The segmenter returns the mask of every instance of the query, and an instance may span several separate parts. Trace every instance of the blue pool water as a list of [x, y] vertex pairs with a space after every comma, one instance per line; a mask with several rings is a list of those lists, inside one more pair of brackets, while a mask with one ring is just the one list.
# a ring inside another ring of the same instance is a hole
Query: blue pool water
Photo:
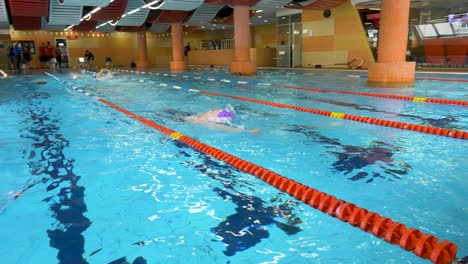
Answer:
[[[0, 157], [0, 263], [165, 263], [348, 263], [429, 263], [413, 254], [305, 205], [254, 177], [237, 170], [164, 135], [97, 101], [96, 97], [103, 98], [155, 122], [292, 179], [427, 233], [458, 244], [458, 257], [468, 256], [466, 193], [467, 143], [462, 140], [354, 122], [188, 91], [190, 89], [205, 90], [331, 111], [468, 131], [468, 111], [466, 107], [302, 91], [262, 85], [266, 83], [298, 85], [328, 89], [341, 89], [467, 100], [467, 86], [461, 83], [418, 81], [413, 89], [368, 89], [364, 78], [292, 71], [261, 71], [254, 77], [232, 76], [224, 69], [194, 69], [178, 76], [122, 73], [109, 79], [97, 80], [89, 73], [80, 73], [80, 79], [72, 79], [73, 73], [52, 73], [69, 84], [61, 83], [46, 75], [16, 76], [0, 81], [0, 112], [2, 123]], [[225, 107], [228, 103], [236, 109], [236, 123], [248, 129], [260, 129], [261, 134], [227, 132], [181, 121], [183, 117]], [[47, 79], [46, 85], [33, 84], [37, 79]]]

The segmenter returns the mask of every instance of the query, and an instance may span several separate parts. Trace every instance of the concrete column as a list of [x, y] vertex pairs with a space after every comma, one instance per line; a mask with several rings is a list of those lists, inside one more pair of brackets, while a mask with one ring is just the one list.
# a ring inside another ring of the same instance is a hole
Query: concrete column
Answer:
[[251, 61], [250, 55], [251, 41], [250, 29], [249, 20], [250, 20], [249, 7], [248, 5], [234, 5], [234, 40], [235, 44], [234, 53], [234, 59], [231, 66], [231, 73], [252, 74], [256, 72], [256, 63]]
[[174, 60], [170, 62], [170, 68], [171, 72], [179, 72], [187, 70], [187, 65], [184, 58], [183, 34], [183, 29], [182, 24], [183, 23], [179, 22], [177, 23], [172, 23], [171, 27], [172, 37], [173, 59]]
[[415, 77], [415, 62], [406, 62], [406, 54], [408, 39], [409, 15], [410, 0], [382, 0], [380, 25], [378, 45], [378, 58], [376, 63], [370, 64], [368, 72], [368, 82], [369, 86], [398, 87], [407, 87], [413, 85]]
[[146, 37], [146, 33], [144, 32], [141, 32], [137, 33], [138, 44], [137, 49], [138, 47], [138, 60], [136, 61], [136, 65], [139, 67], [146, 67], [149, 65], [148, 60], [147, 44]]

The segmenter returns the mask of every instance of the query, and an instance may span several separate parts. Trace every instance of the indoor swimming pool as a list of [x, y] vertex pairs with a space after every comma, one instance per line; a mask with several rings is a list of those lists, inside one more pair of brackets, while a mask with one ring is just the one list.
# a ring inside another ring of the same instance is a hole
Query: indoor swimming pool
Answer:
[[[0, 113], [2, 122], [0, 172], [0, 263], [168, 263], [352, 263], [431, 263], [425, 259], [306, 204], [256, 177], [192, 147], [180, 139], [183, 135], [300, 183], [428, 234], [458, 245], [458, 258], [468, 255], [466, 193], [468, 188], [466, 159], [468, 154], [466, 139], [377, 125], [377, 119], [447, 129], [453, 135], [468, 130], [468, 109], [465, 105], [428, 102], [419, 98], [437, 98], [468, 102], [467, 75], [438, 75], [419, 74], [414, 89], [369, 88], [364, 74], [340, 74], [324, 71], [261, 70], [255, 77], [233, 76], [224, 68], [193, 68], [189, 72], [174, 74], [161, 70], [140, 72], [116, 68], [113, 75], [96, 78], [96, 73], [84, 71], [10, 76], [0, 81]], [[186, 117], [229, 106], [235, 110], [234, 124], [241, 131], [230, 131], [187, 121]], [[418, 100], [407, 100], [290, 88], [285, 86], [409, 96]], [[343, 118], [343, 114], [366, 117], [373, 121], [354, 121]], [[315, 113], [283, 107], [277, 105], [314, 109]], [[153, 128], [160, 126], [168, 129], [166, 134]], [[35, 84], [36, 80], [47, 80], [46, 84]], [[427, 80], [436, 77], [449, 81]]]

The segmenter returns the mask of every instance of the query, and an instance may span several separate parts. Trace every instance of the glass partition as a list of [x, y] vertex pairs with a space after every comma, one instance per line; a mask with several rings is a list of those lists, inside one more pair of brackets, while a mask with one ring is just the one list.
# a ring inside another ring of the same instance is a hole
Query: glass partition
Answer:
[[468, 23], [460, 22], [450, 22], [452, 23], [444, 22], [446, 23], [424, 24], [420, 25], [416, 25], [421, 38], [437, 38], [450, 36], [454, 36], [459, 37], [468, 36]]
[[420, 35], [424, 38], [429, 38], [438, 37], [438, 35], [433, 26], [431, 25], [433, 24], [426, 24], [424, 25], [418, 25], [416, 26]]
[[286, 15], [277, 17], [277, 44], [276, 65], [279, 67], [301, 67], [302, 63], [302, 14], [298, 13], [300, 14]]
[[453, 36], [454, 34], [454, 32], [450, 24], [451, 23], [436, 23], [438, 24], [433, 24], [439, 36]]
[[[465, 5], [466, 1], [456, 0], [442, 0], [438, 1], [411, 1], [408, 30], [407, 61], [416, 61], [418, 67], [461, 67], [468, 68], [468, 6]], [[380, 28], [381, 10], [380, 0], [375, 3], [358, 5], [360, 15], [371, 49], [374, 53], [374, 56], [378, 57], [377, 51]]]
[[452, 22], [451, 24], [456, 35], [461, 35], [468, 36], [468, 22]]

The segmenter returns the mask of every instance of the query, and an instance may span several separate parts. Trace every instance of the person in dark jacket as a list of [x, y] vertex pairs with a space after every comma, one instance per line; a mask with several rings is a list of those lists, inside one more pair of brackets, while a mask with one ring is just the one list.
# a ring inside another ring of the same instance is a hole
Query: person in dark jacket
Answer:
[[13, 47], [9, 45], [8, 48], [8, 66], [9, 70], [15, 70], [15, 54], [14, 49]]
[[186, 46], [184, 48], [184, 56], [188, 57], [186, 56], [188, 56], [188, 52], [192, 50], [191, 49], [190, 42], [188, 42]]
[[20, 66], [22, 59], [22, 50], [19, 43], [17, 42], [15, 42], [13, 47], [15, 56], [15, 61], [16, 69], [19, 70], [20, 70]]
[[93, 66], [94, 56], [89, 50], [86, 50], [85, 55], [86, 59], [87, 57], [87, 62], [90, 68], [91, 67]]

